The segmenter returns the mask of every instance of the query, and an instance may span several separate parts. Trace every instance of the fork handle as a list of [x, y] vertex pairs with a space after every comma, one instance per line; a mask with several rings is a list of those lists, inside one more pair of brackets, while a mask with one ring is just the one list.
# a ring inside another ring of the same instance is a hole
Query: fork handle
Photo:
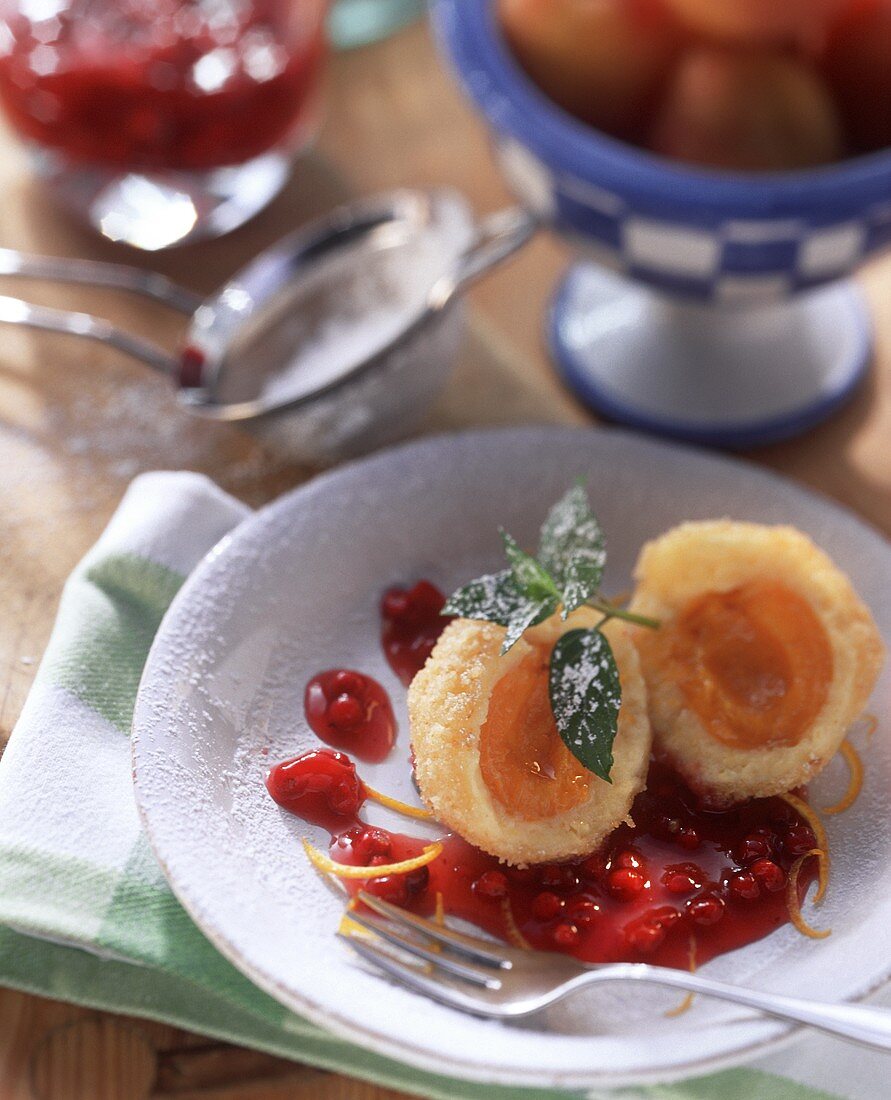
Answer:
[[[698, 975], [642, 964], [631, 964], [599, 971], [600, 978], [643, 981], [710, 996], [736, 1004], [756, 1009], [773, 1017], [802, 1024], [879, 1049], [891, 1050], [891, 1011], [882, 1008], [852, 1004], [834, 1004], [788, 997], [740, 987]], [[593, 970], [584, 975], [584, 984], [598, 979], [598, 971]]]

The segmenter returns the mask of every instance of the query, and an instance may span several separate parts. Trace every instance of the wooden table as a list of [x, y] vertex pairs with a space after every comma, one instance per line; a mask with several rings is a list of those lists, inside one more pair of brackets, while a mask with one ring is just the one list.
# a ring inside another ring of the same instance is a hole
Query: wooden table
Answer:
[[[308, 476], [232, 428], [193, 422], [178, 411], [165, 384], [113, 353], [68, 340], [9, 329], [2, 332], [0, 355], [0, 746], [5, 743], [21, 708], [49, 634], [63, 580], [100, 532], [132, 475], [148, 468], [177, 467], [201, 470], [253, 505], [269, 499]], [[349, 194], [405, 185], [452, 185], [464, 191], [482, 213], [509, 199], [488, 152], [484, 130], [439, 65], [425, 28], [418, 26], [374, 48], [337, 57], [332, 64], [327, 121], [316, 152], [301, 164], [292, 183], [264, 214], [230, 238], [158, 257], [161, 270], [201, 291], [210, 289], [265, 244]], [[138, 1100], [143, 1097], [347, 1100], [383, 1100], [398, 1094], [144, 1022], [126, 1020], [0, 990], [0, 1094], [4, 1100]], [[458, 374], [429, 421], [433, 428], [528, 420], [586, 423], [591, 418], [559, 388], [540, 342], [542, 310], [569, 253], [563, 244], [543, 234], [521, 256], [473, 292], [475, 332]], [[869, 381], [844, 412], [803, 439], [759, 451], [751, 457], [848, 505], [888, 534], [891, 525], [891, 263], [874, 264], [862, 277], [874, 311], [878, 333], [876, 366]], [[0, 134], [0, 244], [41, 252], [121, 259], [121, 251], [72, 224], [31, 181], [13, 139]], [[101, 311], [118, 323], [174, 346], [177, 326], [162, 309], [107, 292], [32, 286], [29, 295], [42, 303]]]

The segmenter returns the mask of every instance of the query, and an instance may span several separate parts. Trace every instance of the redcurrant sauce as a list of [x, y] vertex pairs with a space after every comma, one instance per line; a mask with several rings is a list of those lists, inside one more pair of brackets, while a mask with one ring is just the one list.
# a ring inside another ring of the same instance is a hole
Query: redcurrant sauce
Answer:
[[357, 774], [355, 766], [346, 754], [332, 749], [321, 748], [312, 750], [273, 766], [267, 774], [266, 785], [269, 794], [279, 806], [311, 823], [327, 829], [333, 834], [339, 833], [355, 824], [366, 796], [365, 789]]
[[382, 598], [380, 607], [382, 623], [381, 641], [388, 663], [403, 685], [408, 686], [425, 663], [450, 618], [441, 614], [446, 601], [444, 594], [429, 581], [420, 580], [408, 588], [395, 587], [388, 590]]
[[[437, 892], [442, 894], [445, 914], [467, 920], [505, 940], [511, 940], [507, 910], [524, 939], [534, 948], [568, 953], [586, 962], [643, 961], [684, 969], [762, 938], [789, 921], [785, 892], [787, 874], [795, 859], [816, 844], [812, 831], [798, 814], [780, 798], [755, 800], [729, 810], [713, 811], [701, 805], [678, 777], [662, 763], [652, 763], [646, 791], [639, 795], [631, 812], [636, 825], [617, 828], [601, 852], [583, 858], [520, 869], [507, 867], [453, 835], [445, 840], [443, 853], [407, 883], [392, 875], [347, 886], [354, 893], [363, 888], [422, 914], [434, 912]], [[377, 865], [417, 856], [429, 842], [376, 829], [373, 845], [366, 838], [367, 827], [356, 825], [332, 840], [331, 858], [350, 864]], [[813, 859], [803, 867], [799, 887], [802, 898], [816, 873]]]
[[91, 5], [73, 2], [61, 6], [57, 19], [33, 20], [22, 10], [7, 15], [8, 44], [0, 57], [0, 98], [15, 128], [26, 138], [64, 153], [70, 160], [124, 168], [202, 170], [246, 162], [285, 141], [305, 115], [325, 54], [320, 0], [255, 0], [230, 8], [230, 18], [219, 21], [220, 7], [187, 0], [166, 0], [151, 4], [105, 0]]
[[392, 749], [396, 735], [396, 723], [391, 704], [385, 689], [373, 678], [353, 670], [337, 669], [319, 673], [307, 683], [304, 695], [304, 708], [307, 722], [318, 737], [329, 745], [347, 750], [364, 761], [375, 763], [382, 761]]

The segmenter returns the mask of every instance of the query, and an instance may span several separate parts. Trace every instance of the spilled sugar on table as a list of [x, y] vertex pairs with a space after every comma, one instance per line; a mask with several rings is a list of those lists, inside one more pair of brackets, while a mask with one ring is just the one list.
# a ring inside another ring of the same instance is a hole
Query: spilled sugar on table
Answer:
[[[175, 404], [166, 385], [107, 349], [11, 329], [0, 335], [0, 471], [0, 746], [4, 745], [24, 702], [49, 634], [64, 579], [99, 534], [131, 478], [143, 470], [174, 467], [200, 470], [251, 505], [259, 505], [311, 476], [233, 428], [190, 420]], [[230, 238], [141, 260], [206, 293], [266, 244], [351, 195], [397, 187], [451, 185], [464, 190], [480, 213], [498, 209], [509, 197], [489, 155], [485, 133], [437, 60], [426, 27], [416, 26], [381, 44], [334, 58], [329, 76], [327, 121], [315, 151], [298, 164], [292, 182], [266, 212]], [[143, 1097], [346, 1100], [391, 1100], [401, 1094], [144, 1021], [126, 1019], [0, 989], [0, 1095], [6, 1100], [139, 1100]], [[551, 292], [570, 255], [566, 246], [543, 233], [523, 254], [471, 293], [472, 331], [451, 383], [429, 418], [425, 431], [521, 422], [594, 423], [557, 383], [543, 350], [542, 319]], [[877, 359], [867, 384], [841, 414], [806, 437], [758, 452], [750, 457], [840, 501], [891, 535], [891, 261], [883, 259], [862, 275], [877, 328]], [[119, 260], [132, 258], [71, 223], [31, 181], [21, 151], [7, 134], [0, 134], [0, 244], [34, 252]], [[31, 285], [27, 296], [49, 305], [93, 311], [173, 347], [177, 324], [158, 307], [106, 291]]]

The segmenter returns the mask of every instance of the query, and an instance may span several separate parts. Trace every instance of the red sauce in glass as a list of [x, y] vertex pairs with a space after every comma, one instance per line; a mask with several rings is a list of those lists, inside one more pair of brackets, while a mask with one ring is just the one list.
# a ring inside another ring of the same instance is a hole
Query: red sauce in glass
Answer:
[[425, 663], [450, 618], [441, 614], [446, 601], [442, 592], [429, 581], [421, 580], [409, 588], [392, 587], [384, 595], [381, 601], [382, 632], [381, 637], [383, 649], [389, 664], [402, 683], [407, 686]]
[[[648, 789], [639, 796], [632, 811], [636, 827], [619, 827], [601, 852], [584, 858], [521, 869], [508, 868], [454, 835], [446, 840], [443, 854], [407, 882], [395, 876], [347, 884], [353, 894], [364, 887], [394, 903], [428, 914], [434, 910], [437, 891], [442, 894], [445, 914], [469, 921], [506, 940], [510, 939], [505, 911], [508, 904], [517, 928], [533, 948], [566, 952], [588, 962], [648, 961], [681, 969], [756, 941], [789, 921], [784, 885], [793, 860], [816, 844], [812, 832], [792, 808], [778, 798], [756, 800], [730, 810], [714, 811], [701, 806], [679, 778], [662, 763], [652, 764]], [[332, 841], [331, 858], [350, 864], [389, 863], [418, 855], [429, 841], [354, 825]], [[802, 898], [816, 871], [810, 860], [800, 878]], [[365, 831], [376, 834], [370, 850]]]
[[330, 749], [315, 749], [276, 765], [267, 773], [266, 784], [269, 794], [279, 806], [309, 822], [337, 833], [353, 825], [365, 800], [365, 789], [356, 772], [355, 766], [346, 754]]
[[304, 706], [307, 722], [319, 738], [330, 745], [350, 751], [363, 760], [374, 763], [382, 761], [393, 747], [396, 735], [396, 722], [386, 690], [373, 678], [352, 670], [337, 669], [320, 673], [311, 679], [305, 689]]
[[126, 168], [203, 170], [247, 161], [282, 143], [300, 121], [316, 82], [324, 51], [321, 0], [255, 0], [237, 5], [206, 4], [196, 0], [102, 0], [90, 3], [73, 0], [55, 17], [37, 21], [18, 11], [4, 17], [7, 44], [0, 58], [0, 99], [19, 134], [74, 160]]

